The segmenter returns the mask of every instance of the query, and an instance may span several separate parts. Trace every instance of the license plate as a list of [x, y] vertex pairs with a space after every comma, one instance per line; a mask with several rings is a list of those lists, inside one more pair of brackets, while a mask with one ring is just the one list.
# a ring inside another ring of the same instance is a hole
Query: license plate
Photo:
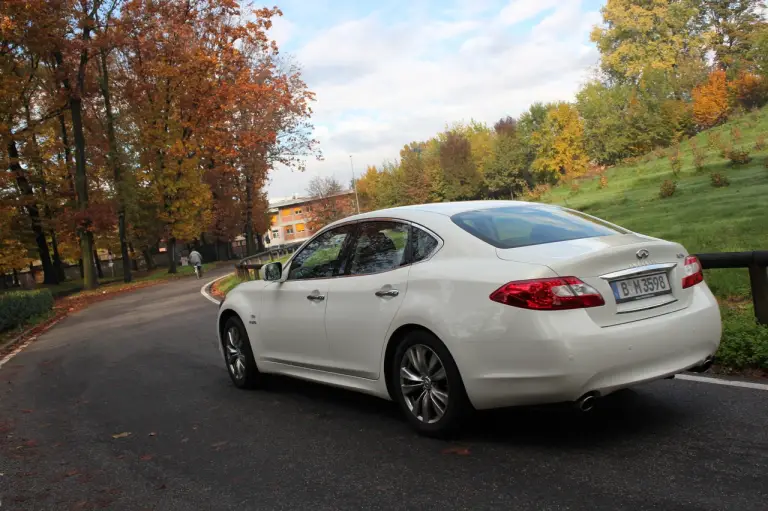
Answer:
[[643, 299], [660, 295], [671, 293], [671, 288], [669, 284], [668, 277], [664, 272], [658, 274], [650, 275], [611, 282], [611, 286], [617, 303], [621, 303]]

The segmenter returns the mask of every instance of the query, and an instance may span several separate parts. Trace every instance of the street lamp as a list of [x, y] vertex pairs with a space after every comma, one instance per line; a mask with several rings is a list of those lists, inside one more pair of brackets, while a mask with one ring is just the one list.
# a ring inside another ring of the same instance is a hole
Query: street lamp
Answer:
[[357, 190], [356, 181], [354, 171], [353, 159], [352, 155], [349, 156], [350, 159], [350, 163], [352, 175], [354, 191], [355, 193], [356, 205], [357, 213], [359, 214], [360, 212], [358, 195]]

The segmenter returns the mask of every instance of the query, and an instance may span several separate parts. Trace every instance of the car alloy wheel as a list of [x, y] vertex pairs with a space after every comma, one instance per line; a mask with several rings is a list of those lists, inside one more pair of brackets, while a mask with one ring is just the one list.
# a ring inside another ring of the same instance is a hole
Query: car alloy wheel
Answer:
[[228, 329], [226, 333], [226, 358], [229, 370], [235, 379], [239, 381], [244, 380], [246, 373], [246, 355], [243, 349], [243, 344], [239, 328], [233, 324]]
[[406, 405], [412, 414], [420, 421], [427, 424], [434, 424], [441, 420], [444, 416], [449, 403], [449, 386], [445, 367], [437, 353], [428, 346], [421, 344], [414, 344], [404, 353], [400, 365], [400, 388]]

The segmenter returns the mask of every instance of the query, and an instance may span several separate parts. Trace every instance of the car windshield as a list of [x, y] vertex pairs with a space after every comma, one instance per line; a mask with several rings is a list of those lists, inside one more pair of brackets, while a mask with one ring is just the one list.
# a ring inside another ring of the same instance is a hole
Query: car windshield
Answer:
[[554, 207], [512, 206], [470, 211], [456, 214], [451, 217], [455, 224], [476, 237], [498, 248], [506, 249], [585, 238], [624, 234], [629, 232], [576, 211]]

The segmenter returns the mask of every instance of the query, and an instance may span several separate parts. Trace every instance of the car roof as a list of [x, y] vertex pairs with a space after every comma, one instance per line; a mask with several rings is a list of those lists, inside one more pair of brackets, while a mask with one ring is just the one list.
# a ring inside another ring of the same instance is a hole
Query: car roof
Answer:
[[479, 201], [446, 202], [403, 206], [378, 210], [347, 217], [345, 221], [373, 218], [390, 217], [408, 219], [412, 216], [421, 213], [432, 213], [450, 216], [463, 212], [504, 207], [519, 207], [523, 206], [546, 209], [552, 206], [535, 203], [521, 201], [503, 200], [482, 200]]

